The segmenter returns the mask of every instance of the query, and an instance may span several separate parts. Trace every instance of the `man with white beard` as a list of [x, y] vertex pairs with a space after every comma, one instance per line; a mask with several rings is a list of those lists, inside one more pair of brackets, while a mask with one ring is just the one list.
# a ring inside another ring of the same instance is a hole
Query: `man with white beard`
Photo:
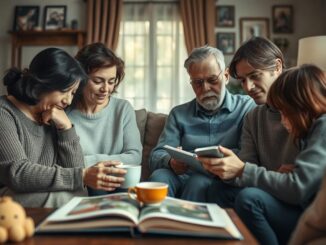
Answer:
[[229, 76], [228, 71], [225, 66], [224, 57], [221, 51], [215, 48], [209, 46], [205, 46], [194, 49], [186, 60], [184, 65], [190, 77], [190, 83], [196, 96], [196, 98], [189, 102], [175, 107], [171, 110], [157, 145], [153, 150], [150, 157], [150, 167], [152, 174], [149, 181], [162, 182], [169, 184], [169, 196], [176, 197], [187, 200], [198, 201], [205, 201], [206, 197], [206, 190], [212, 181], [211, 177], [192, 171], [188, 169], [187, 163], [178, 161], [170, 156], [163, 146], [168, 145], [192, 152], [195, 148], [221, 145], [233, 149], [236, 153], [239, 149], [241, 132], [243, 119], [247, 112], [255, 107], [255, 103], [249, 96], [241, 95], [233, 95], [228, 92], [226, 86], [229, 81]]

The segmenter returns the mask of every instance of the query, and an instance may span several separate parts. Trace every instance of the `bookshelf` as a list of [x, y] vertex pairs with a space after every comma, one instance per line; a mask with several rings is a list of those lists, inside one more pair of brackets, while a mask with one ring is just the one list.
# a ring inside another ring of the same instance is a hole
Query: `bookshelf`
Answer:
[[80, 49], [84, 45], [86, 32], [79, 30], [55, 30], [39, 31], [34, 30], [30, 31], [8, 31], [11, 36], [12, 47], [11, 58], [11, 65], [21, 68], [22, 48], [24, 46], [52, 46], [50, 45], [57, 46], [76, 46]]

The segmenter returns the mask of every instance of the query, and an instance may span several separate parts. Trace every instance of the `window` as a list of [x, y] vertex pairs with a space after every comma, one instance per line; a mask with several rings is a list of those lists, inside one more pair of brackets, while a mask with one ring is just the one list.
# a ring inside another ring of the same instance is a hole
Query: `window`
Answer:
[[189, 82], [189, 77], [183, 65], [184, 61], [187, 57], [184, 41], [182, 21], [181, 22], [177, 3], [152, 3], [125, 3], [123, 16], [121, 21], [119, 41], [117, 52], [124, 60], [126, 65], [125, 78], [118, 89], [118, 97], [129, 100], [135, 109], [145, 108], [150, 111], [168, 113], [173, 106], [186, 102], [195, 97]]

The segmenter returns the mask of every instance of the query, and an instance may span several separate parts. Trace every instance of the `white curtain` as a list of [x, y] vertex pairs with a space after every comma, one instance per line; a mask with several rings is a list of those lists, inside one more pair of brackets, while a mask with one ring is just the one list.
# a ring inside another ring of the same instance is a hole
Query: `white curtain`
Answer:
[[186, 102], [195, 97], [189, 82], [189, 78], [183, 65], [184, 61], [187, 57], [182, 26], [177, 3], [156, 3], [151, 1], [150, 3], [124, 3], [117, 54], [124, 59], [126, 66], [126, 75], [124, 80], [119, 87], [117, 96], [129, 100], [135, 109], [145, 108], [150, 111], [168, 113], [173, 106]]

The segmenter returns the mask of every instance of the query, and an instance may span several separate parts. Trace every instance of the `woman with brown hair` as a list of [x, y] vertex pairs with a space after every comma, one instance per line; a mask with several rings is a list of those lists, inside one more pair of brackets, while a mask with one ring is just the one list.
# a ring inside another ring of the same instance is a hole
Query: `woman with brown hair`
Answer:
[[[94, 172], [88, 180], [92, 183], [88, 190], [90, 195], [95, 195], [106, 194], [120, 188], [124, 180], [125, 170], [112, 167], [122, 163], [129, 165], [140, 165], [142, 154], [142, 145], [140, 139], [140, 134], [137, 125], [134, 109], [128, 101], [112, 96], [116, 92], [119, 85], [123, 80], [125, 73], [124, 61], [117, 56], [114, 52], [101, 43], [94, 43], [85, 46], [77, 53], [76, 58], [79, 62], [88, 76], [87, 83], [79, 88], [76, 94], [76, 99], [71, 108], [67, 112], [68, 116], [75, 126], [77, 133], [80, 137], [81, 146], [83, 150], [86, 167], [93, 166], [100, 166], [98, 172]], [[103, 180], [98, 182], [98, 176], [102, 176]], [[91, 172], [95, 168], [89, 168]], [[104, 173], [102, 169], [108, 171]], [[104, 167], [102, 163], [106, 164]]]
[[[279, 178], [296, 180], [292, 184], [298, 187], [289, 186], [289, 190], [296, 191], [301, 201], [301, 206], [306, 207], [312, 200], [315, 196], [320, 186], [326, 166], [326, 75], [322, 70], [313, 65], [303, 65], [299, 67], [291, 69], [283, 73], [275, 82], [271, 87], [268, 96], [269, 103], [281, 112], [282, 119], [282, 123], [292, 136], [294, 141], [300, 146], [300, 152], [295, 160], [295, 167]], [[321, 203], [326, 203], [325, 196], [321, 192], [318, 197], [305, 213], [301, 219], [292, 240], [292, 244], [304, 244], [314, 238], [320, 237], [326, 230], [326, 225], [325, 221], [326, 212], [320, 208]]]
[[297, 140], [306, 138], [311, 132], [312, 128], [320, 119], [322, 122], [326, 112], [326, 77], [324, 72], [316, 66], [312, 65], [302, 65], [302, 66], [288, 70], [281, 75], [271, 87], [269, 92], [268, 99], [269, 103], [281, 112], [282, 122], [292, 136]]

